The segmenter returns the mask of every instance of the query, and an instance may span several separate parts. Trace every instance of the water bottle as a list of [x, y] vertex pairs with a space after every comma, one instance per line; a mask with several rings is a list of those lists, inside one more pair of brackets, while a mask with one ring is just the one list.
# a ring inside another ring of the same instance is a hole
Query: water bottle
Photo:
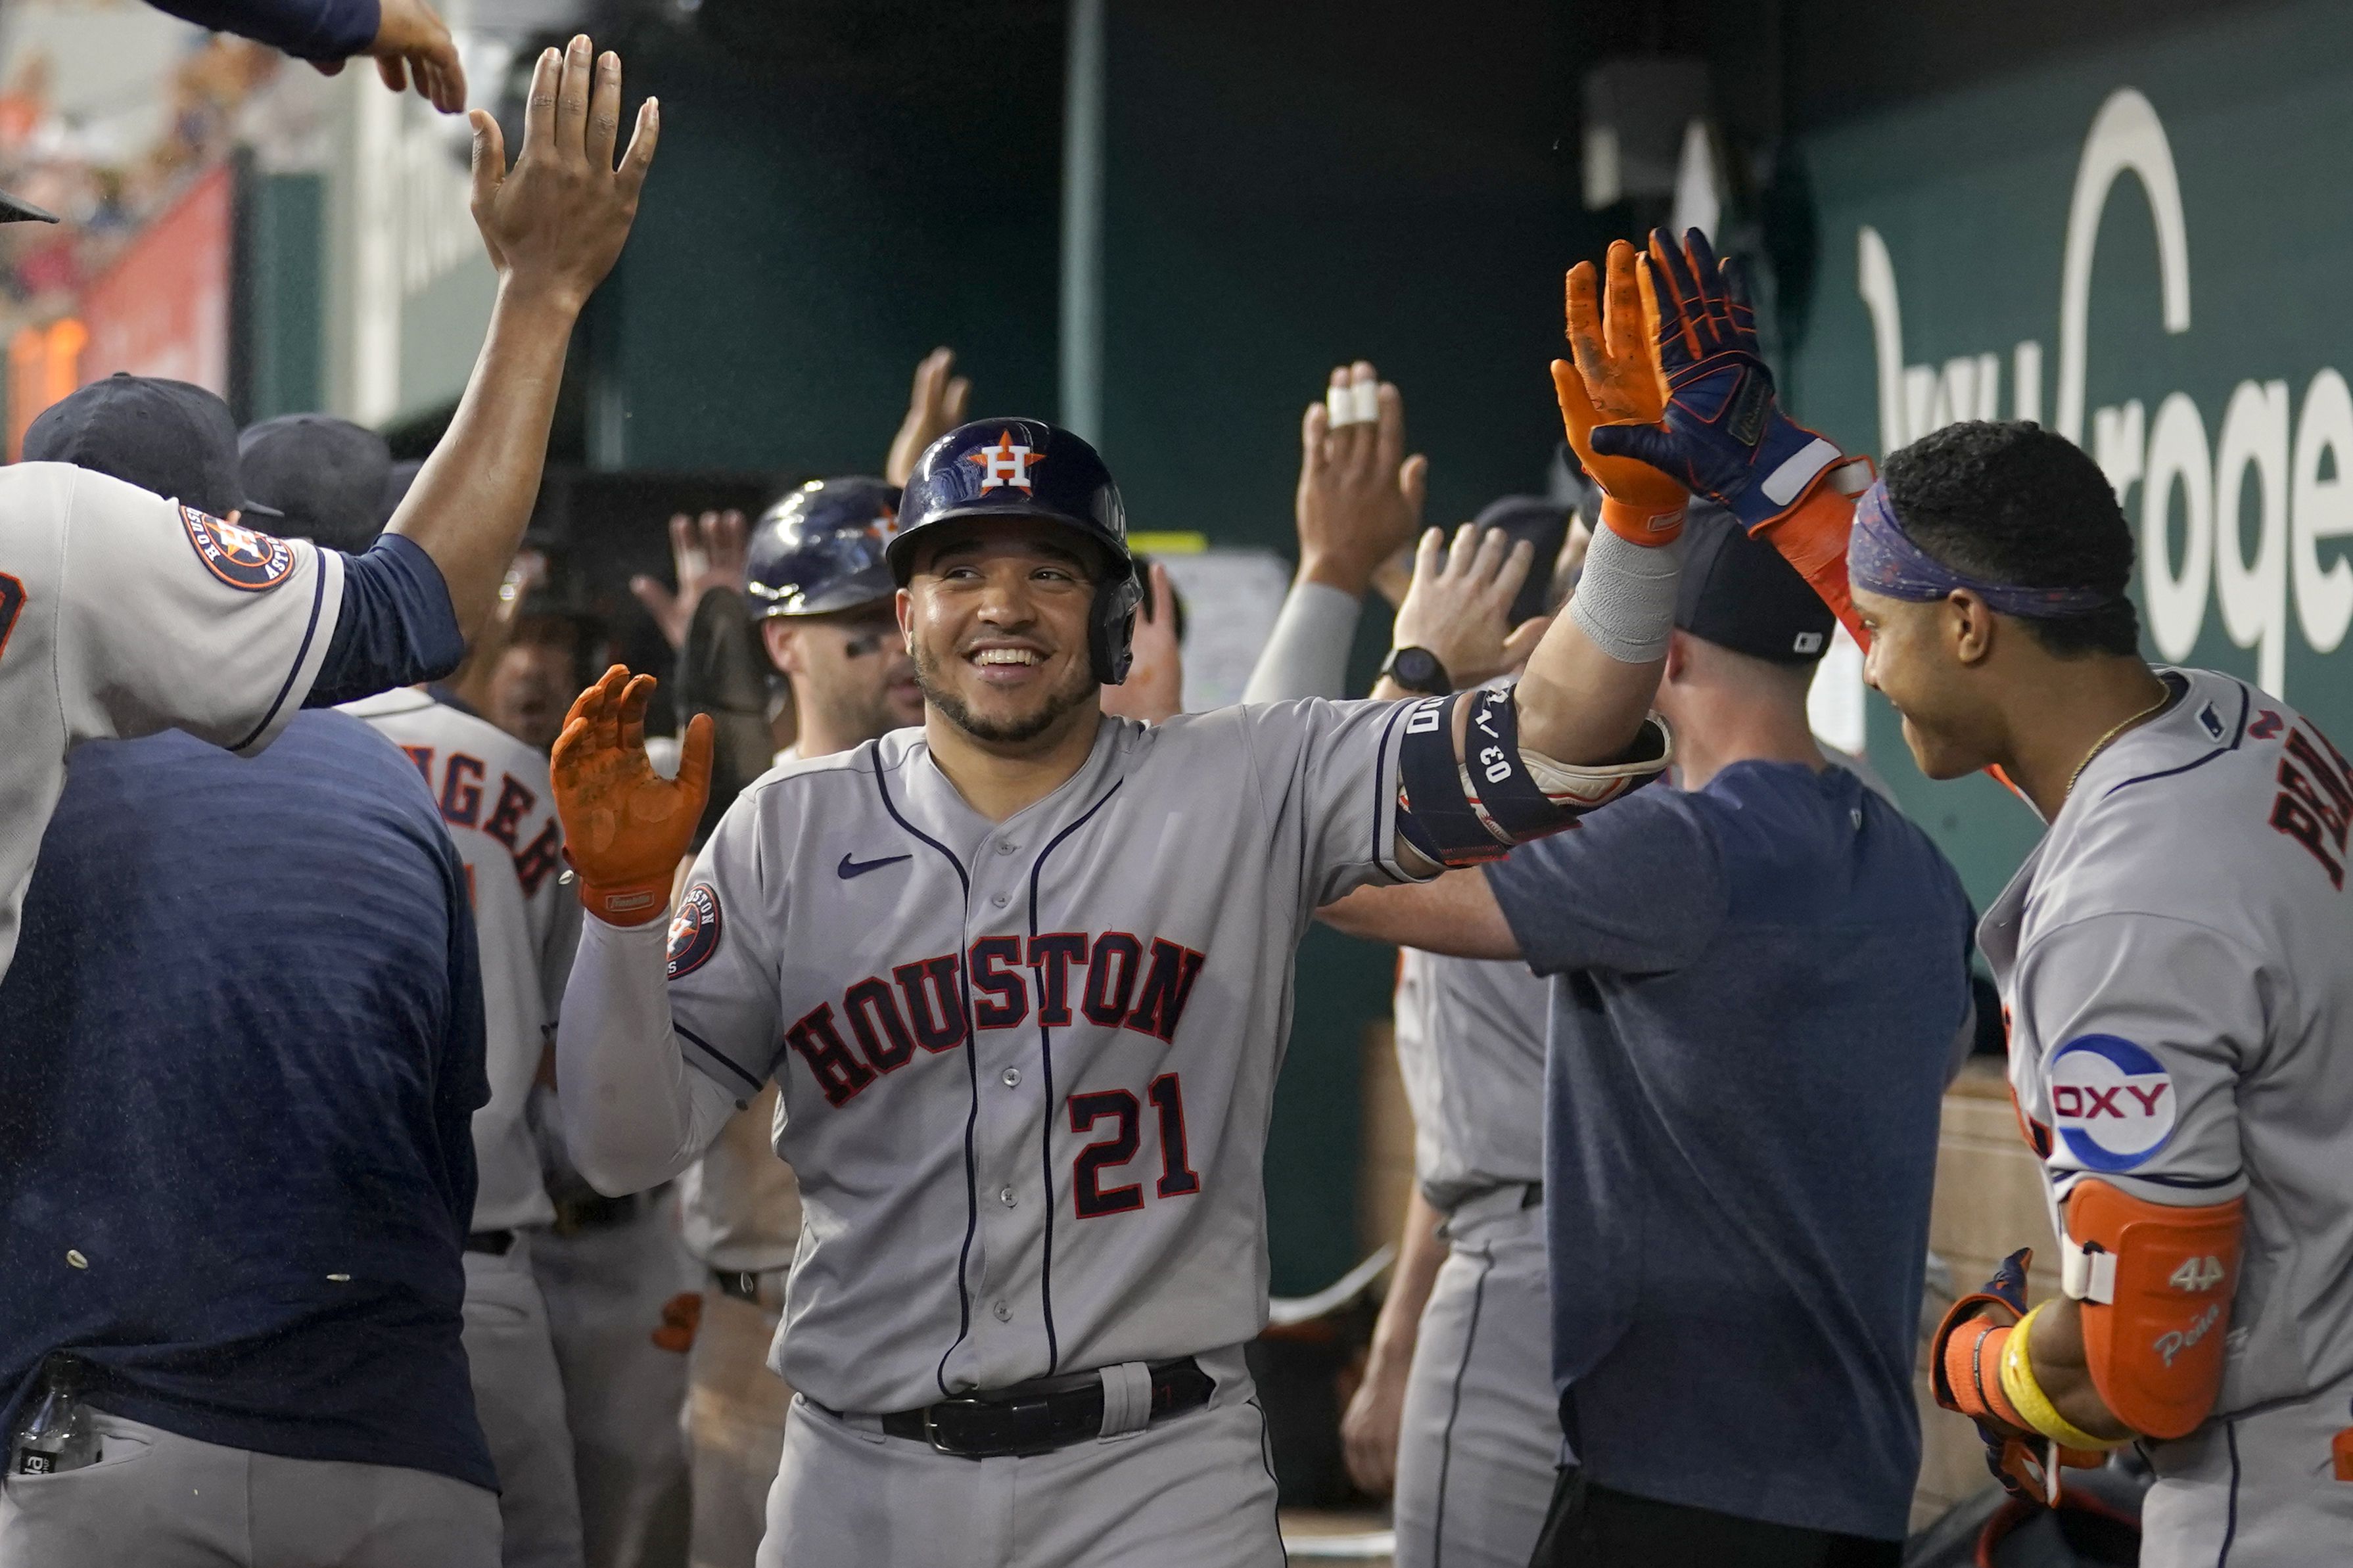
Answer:
[[19, 1425], [11, 1444], [9, 1473], [24, 1476], [45, 1476], [73, 1470], [96, 1463], [100, 1457], [100, 1442], [91, 1411], [79, 1398], [80, 1365], [71, 1357], [55, 1356], [46, 1363], [40, 1394], [28, 1417]]

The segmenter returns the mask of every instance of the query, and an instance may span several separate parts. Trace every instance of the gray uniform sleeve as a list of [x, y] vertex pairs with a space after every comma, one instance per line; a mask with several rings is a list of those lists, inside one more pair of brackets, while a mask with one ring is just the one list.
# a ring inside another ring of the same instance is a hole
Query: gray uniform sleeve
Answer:
[[1244, 730], [1256, 786], [1271, 820], [1296, 822], [1304, 857], [1303, 885], [1309, 894], [1307, 908], [1318, 908], [1366, 883], [1426, 879], [1398, 860], [1398, 754], [1409, 704], [1311, 699], [1243, 710]]
[[2194, 1206], [2224, 1202], [2245, 1188], [2237, 1105], [2240, 1078], [2262, 1063], [2268, 1014], [2287, 1009], [2284, 978], [2261, 958], [2216, 931], [2181, 920], [2131, 911], [2093, 916], [2040, 934], [2020, 961], [2013, 985], [2014, 1051], [2030, 1050], [2037, 1067], [2021, 1108], [2050, 1130], [2052, 1148], [2046, 1162], [2057, 1197], [2084, 1175], [2098, 1176], [2147, 1201]]
[[342, 557], [301, 541], [283, 541], [239, 528], [105, 476], [77, 470], [69, 482], [56, 650], [58, 689], [69, 742], [142, 735], [175, 726], [224, 747], [251, 753], [266, 746], [303, 704], [332, 640], [342, 604]]
[[1678, 970], [1699, 957], [1727, 912], [1728, 896], [1719, 847], [1681, 793], [1656, 784], [1579, 819], [1573, 829], [1521, 846], [1485, 869], [1490, 885], [1530, 967], [1542, 975], [1589, 969], [1644, 974]]
[[1361, 599], [1327, 584], [1295, 582], [1286, 595], [1267, 642], [1252, 669], [1241, 700], [1248, 705], [1308, 697], [1337, 699], [1345, 696], [1346, 663], [1361, 612]]
[[765, 790], [745, 792], [727, 810], [694, 863], [671, 930], [667, 959], [672, 1018], [687, 1060], [741, 1106], [756, 1095], [771, 1076], [779, 1048], [778, 963], [769, 943], [783, 928], [786, 909], [781, 888], [773, 886], [757, 816]]

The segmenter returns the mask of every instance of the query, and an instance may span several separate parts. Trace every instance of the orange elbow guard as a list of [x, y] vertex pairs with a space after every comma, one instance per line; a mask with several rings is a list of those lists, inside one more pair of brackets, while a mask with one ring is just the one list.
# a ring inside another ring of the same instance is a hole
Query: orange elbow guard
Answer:
[[2079, 1301], [2087, 1365], [2096, 1391], [2110, 1412], [2133, 1430], [2159, 1439], [2185, 1436], [2207, 1417], [2221, 1390], [2232, 1301], [2239, 1281], [2243, 1198], [2193, 1208], [2140, 1200], [2097, 1178], [2080, 1180], [2067, 1198], [2063, 1280], [2066, 1295]]

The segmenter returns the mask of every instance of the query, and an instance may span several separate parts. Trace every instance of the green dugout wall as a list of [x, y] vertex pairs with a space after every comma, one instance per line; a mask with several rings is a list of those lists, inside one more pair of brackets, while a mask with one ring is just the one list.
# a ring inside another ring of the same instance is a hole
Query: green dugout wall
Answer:
[[[2353, 404], [2343, 372], [2353, 361], [2353, 207], [2343, 198], [2353, 141], [2353, 15], [2337, 4], [2171, 8], [2013, 68], [1939, 83], [1909, 100], [1887, 90], [1907, 61], [1938, 52], [1930, 31], [1851, 58], [1873, 103], [1848, 112], [1825, 83], [1814, 101], [1829, 122], [1795, 136], [1819, 262], [1807, 321], [1784, 366], [1798, 414], [1851, 448], [1882, 452], [1957, 417], [2035, 417], [2084, 444], [2115, 482], [2141, 543], [2136, 592], [2150, 657], [2214, 668], [2259, 681], [2340, 738], [2353, 734], [2353, 661], [2343, 646], [2353, 610]], [[1870, 751], [1911, 812], [1938, 835], [1980, 905], [1991, 899], [2040, 831], [2030, 813], [1987, 780], [1930, 784], [1911, 770], [1892, 710], [1871, 699]], [[1831, 19], [1838, 7], [1799, 7], [1797, 37]]]

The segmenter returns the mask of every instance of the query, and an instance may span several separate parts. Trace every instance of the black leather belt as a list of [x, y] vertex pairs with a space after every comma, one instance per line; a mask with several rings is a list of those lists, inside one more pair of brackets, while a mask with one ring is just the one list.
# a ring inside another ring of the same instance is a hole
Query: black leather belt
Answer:
[[464, 1245], [464, 1251], [496, 1256], [505, 1256], [514, 1245], [515, 1234], [511, 1228], [472, 1232], [467, 1237]]
[[[1105, 1397], [1100, 1373], [1082, 1373], [946, 1400], [926, 1407], [883, 1415], [879, 1421], [885, 1435], [925, 1442], [940, 1453], [972, 1458], [1041, 1454], [1097, 1438], [1102, 1433]], [[1150, 1424], [1207, 1405], [1216, 1383], [1191, 1357], [1151, 1363]]]

